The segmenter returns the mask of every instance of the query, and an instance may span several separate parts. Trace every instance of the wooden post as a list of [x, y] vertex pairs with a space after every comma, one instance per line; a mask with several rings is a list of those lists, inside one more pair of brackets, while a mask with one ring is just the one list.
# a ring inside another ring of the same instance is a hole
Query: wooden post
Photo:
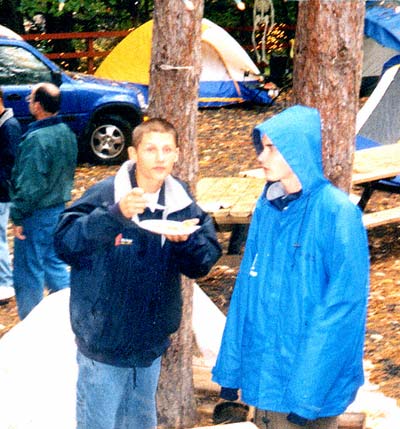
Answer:
[[94, 58], [96, 55], [96, 53], [94, 49], [94, 42], [93, 38], [88, 38], [87, 41], [87, 45], [88, 57], [87, 62], [88, 60], [88, 72], [89, 74], [93, 74], [94, 68]]
[[355, 413], [345, 413], [338, 417], [338, 429], [365, 429], [366, 427], [366, 417], [364, 413], [357, 413], [353, 412]]

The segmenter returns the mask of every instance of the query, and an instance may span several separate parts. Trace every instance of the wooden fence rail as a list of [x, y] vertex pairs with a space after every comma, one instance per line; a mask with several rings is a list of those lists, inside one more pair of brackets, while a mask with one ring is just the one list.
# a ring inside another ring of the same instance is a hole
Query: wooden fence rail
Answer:
[[[72, 52], [58, 52], [44, 53], [49, 59], [56, 60], [81, 59], [87, 58], [87, 73], [93, 74], [95, 70], [95, 58], [105, 58], [110, 52], [109, 50], [96, 49], [95, 41], [98, 39], [106, 39], [117, 38], [121, 39], [128, 35], [133, 29], [131, 30], [111, 31], [89, 32], [50, 33], [36, 34], [30, 34], [22, 35], [23, 39], [29, 42], [34, 42], [60, 40], [83, 40], [85, 43], [85, 50], [76, 50]], [[239, 32], [251, 33], [253, 27], [242, 27], [238, 28], [230, 27], [224, 29], [229, 33], [234, 35]], [[294, 26], [283, 24], [279, 24], [279, 29], [294, 30]], [[253, 46], [246, 46], [244, 48], [250, 55], [254, 50]], [[287, 47], [288, 43], [285, 43], [280, 45], [282, 46]]]
[[95, 58], [106, 57], [110, 51], [99, 50], [95, 48], [95, 40], [105, 38], [105, 39], [114, 38], [118, 38], [122, 39], [130, 33], [130, 29], [123, 31], [93, 32], [55, 33], [33, 34], [22, 35], [23, 39], [27, 41], [36, 41], [69, 40], [80, 39], [86, 41], [86, 47], [84, 51], [49, 53], [44, 53], [48, 58], [53, 60], [74, 59], [78, 59], [87, 58], [87, 73], [93, 74], [95, 70], [95, 66], [94, 62]]

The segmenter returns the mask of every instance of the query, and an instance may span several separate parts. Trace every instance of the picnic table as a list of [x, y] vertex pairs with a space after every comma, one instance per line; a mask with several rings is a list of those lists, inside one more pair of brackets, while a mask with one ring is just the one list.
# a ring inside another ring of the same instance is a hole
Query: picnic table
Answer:
[[[249, 224], [258, 198], [265, 184], [264, 171], [260, 168], [240, 172], [239, 177], [204, 177], [197, 183], [197, 199], [201, 207], [213, 216], [218, 225], [243, 224]], [[383, 179], [389, 179], [400, 174], [400, 143], [355, 151], [353, 168], [352, 185], [360, 185], [364, 187], [364, 192], [360, 199], [359, 205], [363, 209], [377, 183]], [[367, 213], [363, 215], [364, 224], [368, 227], [378, 226], [387, 223], [395, 222], [400, 220], [400, 206], [371, 213]], [[400, 191], [400, 186], [396, 191]]]
[[213, 216], [217, 224], [249, 224], [257, 200], [265, 184], [265, 179], [256, 177], [205, 177], [198, 182], [197, 187], [197, 201], [202, 208]]
[[[352, 179], [352, 185], [361, 185], [363, 189], [360, 200], [358, 204], [363, 211], [366, 205], [374, 191], [379, 189], [395, 193], [400, 193], [400, 186], [381, 186], [381, 180], [390, 179], [400, 175], [400, 141], [399, 143], [384, 145], [356, 151], [354, 159]], [[363, 222], [366, 227], [372, 227], [400, 221], [400, 205], [395, 207], [374, 212], [367, 213], [363, 215]]]

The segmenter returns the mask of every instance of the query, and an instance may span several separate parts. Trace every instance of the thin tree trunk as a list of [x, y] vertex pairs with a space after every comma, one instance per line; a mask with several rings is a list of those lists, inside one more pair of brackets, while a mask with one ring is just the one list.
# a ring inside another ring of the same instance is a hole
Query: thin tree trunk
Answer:
[[325, 173], [332, 182], [345, 191], [349, 191], [351, 185], [352, 163], [353, 159], [356, 116], [359, 108], [359, 91], [361, 79], [363, 28], [365, 4], [363, 0], [328, 1], [324, 0], [309, 0], [300, 2], [296, 33], [293, 89], [295, 102], [318, 108], [323, 121], [323, 157]]
[[[193, 190], [198, 170], [198, 156], [196, 140], [197, 134], [197, 118], [198, 90], [201, 62], [201, 20], [203, 13], [203, 0], [193, 0], [194, 10], [190, 11], [186, 9], [182, 0], [156, 0], [154, 4], [152, 53], [149, 94], [149, 117], [162, 117], [169, 121], [177, 128], [180, 142], [180, 161], [173, 172], [189, 183]], [[172, 344], [163, 360], [158, 396], [159, 427], [170, 428], [179, 428], [194, 427], [196, 419], [192, 366], [193, 337], [192, 332], [192, 305], [193, 281], [183, 277], [182, 287], [183, 303], [183, 314], [181, 326], [178, 332], [172, 336]]]

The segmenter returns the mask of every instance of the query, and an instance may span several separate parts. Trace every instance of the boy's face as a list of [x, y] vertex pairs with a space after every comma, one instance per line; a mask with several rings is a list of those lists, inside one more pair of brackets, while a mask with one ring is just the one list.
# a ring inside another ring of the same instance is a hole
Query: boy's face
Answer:
[[129, 159], [136, 161], [136, 175], [138, 186], [142, 187], [147, 192], [154, 192], [159, 189], [167, 176], [172, 172], [174, 164], [178, 159], [179, 150], [176, 145], [174, 136], [168, 133], [150, 132], [143, 135], [142, 141], [136, 147], [129, 147], [128, 150]]
[[278, 150], [273, 144], [271, 140], [265, 135], [263, 135], [262, 140], [263, 147], [263, 151], [258, 155], [257, 159], [260, 163], [264, 171], [265, 176], [267, 180], [272, 182], [277, 181], [281, 181], [286, 179], [293, 175], [293, 171], [292, 170], [284, 158]]

